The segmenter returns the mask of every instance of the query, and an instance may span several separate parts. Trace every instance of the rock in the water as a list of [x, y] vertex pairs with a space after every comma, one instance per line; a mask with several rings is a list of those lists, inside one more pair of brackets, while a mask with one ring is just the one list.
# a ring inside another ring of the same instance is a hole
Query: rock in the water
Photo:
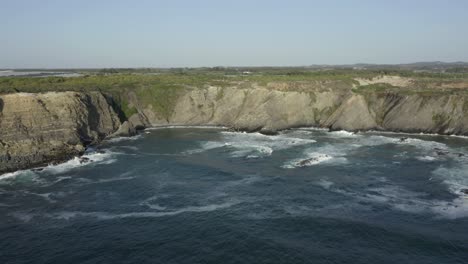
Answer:
[[302, 160], [296, 163], [296, 166], [300, 167], [309, 166], [320, 163], [321, 162], [324, 160], [326, 160], [330, 159], [330, 156], [325, 154], [324, 154], [322, 155], [321, 155], [314, 157]]
[[306, 159], [301, 161], [296, 164], [301, 167], [310, 165], [317, 161], [317, 158], [309, 158], [311, 159]]
[[468, 189], [462, 189], [459, 191], [463, 194], [468, 195]]
[[440, 148], [433, 148], [434, 152], [438, 155], [440, 156], [448, 154], [448, 152]]
[[85, 157], [80, 157], [79, 160], [80, 164], [91, 162], [91, 160], [89, 158]]
[[128, 121], [124, 121], [119, 128], [113, 135], [112, 133], [112, 137], [128, 137], [132, 136], [136, 134], [136, 130], [132, 123], [131, 123]]

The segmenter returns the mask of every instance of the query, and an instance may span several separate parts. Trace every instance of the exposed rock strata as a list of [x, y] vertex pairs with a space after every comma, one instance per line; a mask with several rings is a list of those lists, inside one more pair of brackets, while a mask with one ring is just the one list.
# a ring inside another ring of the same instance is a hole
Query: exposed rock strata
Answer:
[[412, 94], [386, 93], [357, 93], [349, 89], [326, 89], [310, 91], [282, 91], [259, 87], [254, 89], [208, 87], [203, 89], [194, 89], [186, 91], [179, 99], [174, 107], [173, 113], [166, 119], [146, 108], [141, 109], [138, 118], [147, 122], [152, 126], [165, 125], [219, 125], [241, 130], [269, 132], [293, 127], [306, 126], [325, 127], [334, 130], [362, 131], [367, 130], [380, 130], [404, 132], [449, 134], [468, 135], [468, 97], [464, 95], [453, 95], [437, 93], [426, 95], [416, 93]]
[[118, 129], [121, 123], [117, 115], [107, 100], [101, 93], [95, 92], [85, 94], [72, 92], [36, 94], [21, 93], [4, 95], [0, 96], [1, 105], [0, 112], [0, 171], [8, 171], [41, 165], [52, 162], [68, 159], [83, 152], [86, 145], [98, 142]]
[[305, 126], [324, 127], [334, 130], [342, 129], [351, 131], [378, 130], [468, 135], [468, 98], [463, 94], [434, 93], [430, 94], [387, 92], [368, 92], [362, 93], [341, 87], [336, 89], [319, 88], [315, 89], [281, 89], [267, 85], [263, 87], [257, 86], [248, 88], [224, 87], [186, 88], [173, 104], [168, 116], [153, 110], [152, 105], [144, 105], [139, 98], [130, 92], [127, 100], [139, 111], [127, 120], [120, 120], [109, 97], [97, 92], [83, 93], [70, 92], [35, 94], [18, 93], [0, 96], [0, 172], [37, 166], [51, 162], [64, 160], [83, 152], [86, 145], [98, 142], [107, 136], [128, 136], [134, 134], [136, 130], [150, 126], [173, 125], [213, 125], [230, 127], [234, 129], [270, 133], [283, 129]]

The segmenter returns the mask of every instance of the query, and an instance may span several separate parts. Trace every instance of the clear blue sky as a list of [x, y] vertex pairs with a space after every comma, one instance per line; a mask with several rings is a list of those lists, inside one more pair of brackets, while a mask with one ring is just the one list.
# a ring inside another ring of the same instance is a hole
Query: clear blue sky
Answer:
[[191, 66], [260, 66], [264, 65], [281, 66], [320, 64], [384, 63], [404, 63], [420, 61], [468, 61], [468, 0], [330, 0], [326, 1], [300, 0], [267, 1], [259, 0], [126, 0], [0, 0], [0, 68], [29, 68], [36, 67], [57, 68], [80, 67], [168, 67]]

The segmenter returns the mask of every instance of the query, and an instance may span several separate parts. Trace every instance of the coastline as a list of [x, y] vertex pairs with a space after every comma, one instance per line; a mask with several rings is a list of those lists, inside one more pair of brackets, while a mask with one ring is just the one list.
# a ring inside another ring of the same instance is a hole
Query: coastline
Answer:
[[[175, 124], [173, 125], [158, 125], [142, 129], [137, 133], [135, 135], [122, 137], [114, 136], [110, 136], [103, 139], [98, 143], [87, 146], [85, 151], [80, 155], [65, 157], [56, 159], [38, 166], [2, 172], [0, 175], [0, 180], [7, 178], [12, 177], [16, 174], [26, 171], [41, 171], [46, 168], [52, 166], [59, 166], [74, 160], [78, 160], [79, 162], [82, 157], [90, 153], [89, 150], [94, 148], [94, 153], [105, 153], [106, 149], [99, 148], [106, 142], [112, 142], [112, 140], [131, 140], [134, 138], [139, 137], [152, 130], [169, 129], [185, 129], [189, 128], [196, 129], [211, 129], [224, 130], [243, 133], [259, 133], [268, 136], [272, 136], [272, 134], [261, 133], [263, 131], [258, 131], [236, 130], [226, 126], [208, 125], [189, 125]], [[468, 136], [460, 135], [450, 135], [426, 133], [421, 132], [417, 133], [373, 130], [359, 131], [337, 130], [330, 130], [329, 128], [317, 127], [306, 127], [302, 126], [300, 127], [292, 127], [275, 131], [277, 134], [283, 131], [295, 130], [316, 131], [326, 132], [327, 133], [340, 132], [340, 131], [352, 134], [361, 135], [383, 134], [411, 136], [450, 137], [455, 137], [468, 140]], [[83, 163], [89, 162], [88, 160]], [[406, 138], [405, 136], [400, 138]]]

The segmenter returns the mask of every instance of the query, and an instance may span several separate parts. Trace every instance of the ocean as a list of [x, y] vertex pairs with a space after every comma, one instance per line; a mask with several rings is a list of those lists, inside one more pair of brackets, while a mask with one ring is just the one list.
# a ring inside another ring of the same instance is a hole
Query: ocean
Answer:
[[218, 128], [152, 128], [133, 138], [118, 138], [105, 141], [99, 149], [89, 149], [85, 156], [90, 161], [77, 158], [62, 164], [49, 166], [39, 170], [28, 170], [0, 175], [0, 263], [267, 263], [468, 263], [468, 194], [463, 194], [468, 187], [468, 139], [460, 137], [369, 132], [355, 134], [343, 131], [330, 132], [322, 130], [303, 128], [289, 130], [270, 136], [254, 133], [233, 132]]

